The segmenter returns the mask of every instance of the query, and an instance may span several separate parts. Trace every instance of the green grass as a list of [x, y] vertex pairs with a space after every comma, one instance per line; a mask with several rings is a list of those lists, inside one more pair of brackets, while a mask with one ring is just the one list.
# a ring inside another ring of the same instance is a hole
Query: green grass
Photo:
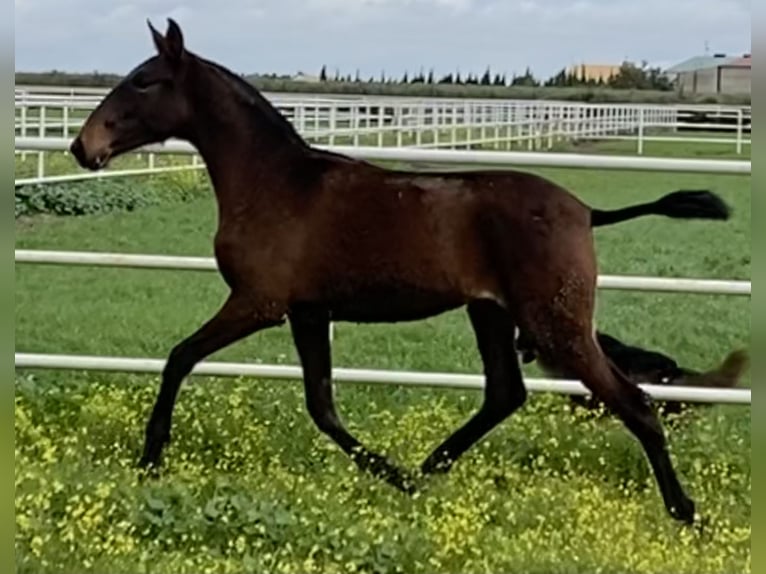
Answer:
[[[679, 527], [668, 517], [639, 446], [616, 421], [569, 413], [565, 397], [533, 394], [525, 407], [464, 456], [449, 475], [431, 480], [428, 489], [412, 500], [358, 471], [330, 441], [317, 432], [305, 412], [300, 383], [195, 377], [182, 388], [164, 475], [156, 481], [138, 482], [133, 466], [158, 383], [157, 376], [71, 372], [16, 372], [16, 553], [19, 572], [351, 572], [750, 572], [750, 407], [731, 406], [698, 408], [667, 426], [678, 473], [709, 523], [703, 531]], [[227, 290], [215, 273], [50, 267], [16, 264], [16, 351], [165, 357], [174, 344], [194, 330], [218, 308]], [[684, 222], [648, 218], [596, 231], [601, 273], [750, 279], [750, 177], [540, 169], [596, 207], [614, 207], [649, 199], [678, 188], [709, 188], [721, 194], [735, 211], [730, 222]], [[597, 317], [599, 328], [635, 344], [668, 352], [686, 366], [704, 369], [719, 363], [732, 348], [749, 347], [750, 298], [600, 291]], [[212, 196], [187, 203], [120, 214], [74, 218], [37, 218], [17, 222], [15, 247], [210, 255], [217, 212]], [[479, 406], [480, 393], [338, 384], [338, 406], [349, 428], [371, 446], [412, 469]], [[480, 373], [481, 365], [464, 312], [453, 312], [424, 322], [396, 325], [338, 325], [333, 358], [336, 366]], [[287, 328], [262, 333], [213, 355], [210, 360], [297, 364]]]
[[[751, 157], [751, 145], [743, 145], [740, 155], [736, 153], [736, 145], [732, 143], [656, 141], [645, 141], [643, 148], [643, 157], [695, 158], [726, 159], [749, 161]], [[637, 155], [637, 140], [603, 140], [603, 141], [557, 142], [551, 151], [562, 152], [595, 153], [610, 155]], [[718, 133], [704, 132], [699, 133], [681, 132], [676, 134], [665, 132], [656, 134], [663, 137], [705, 138], [714, 139], [735, 139], [737, 135], [727, 132]], [[742, 139], [749, 139], [749, 135], [745, 134]]]

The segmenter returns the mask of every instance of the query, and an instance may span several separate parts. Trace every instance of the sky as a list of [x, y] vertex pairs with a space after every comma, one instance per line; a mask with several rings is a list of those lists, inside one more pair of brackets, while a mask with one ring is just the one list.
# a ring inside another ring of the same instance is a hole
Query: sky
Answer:
[[481, 74], [489, 65], [494, 73], [522, 73], [528, 65], [537, 77], [547, 78], [565, 66], [581, 63], [617, 64], [627, 60], [665, 67], [708, 51], [737, 55], [751, 51], [751, 0], [116, 0], [15, 0], [15, 70], [125, 73], [155, 51], [146, 24], [147, 17], [164, 33], [168, 16], [174, 18], [182, 28], [187, 48], [238, 73], [318, 74], [323, 64], [330, 73], [355, 74], [357, 69], [363, 77], [412, 73], [433, 68], [436, 75], [454, 72]]

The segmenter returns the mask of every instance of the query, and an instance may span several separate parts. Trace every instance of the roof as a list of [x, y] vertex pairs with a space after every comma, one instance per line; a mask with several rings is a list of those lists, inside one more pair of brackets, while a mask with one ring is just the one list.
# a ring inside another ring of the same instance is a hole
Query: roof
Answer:
[[576, 74], [579, 77], [586, 80], [596, 80], [600, 78], [607, 81], [610, 77], [618, 74], [621, 66], [612, 64], [592, 64], [582, 63], [568, 67], [568, 72]]
[[696, 56], [684, 61], [669, 68], [664, 72], [669, 73], [678, 73], [687, 72], [724, 65], [729, 65], [730, 62], [743, 59], [742, 58], [721, 56], [722, 55], [715, 55], [713, 56]]
[[725, 67], [751, 68], [751, 58], [749, 54], [742, 57], [732, 59], [731, 61], [726, 62]]

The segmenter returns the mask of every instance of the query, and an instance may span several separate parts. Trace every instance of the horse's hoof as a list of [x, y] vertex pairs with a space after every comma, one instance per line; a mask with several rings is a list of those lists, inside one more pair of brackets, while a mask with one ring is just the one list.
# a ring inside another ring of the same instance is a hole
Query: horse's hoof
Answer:
[[683, 497], [678, 505], [669, 507], [668, 510], [670, 515], [675, 519], [683, 522], [691, 526], [694, 522], [695, 516], [695, 503], [690, 499], [686, 497]]
[[390, 466], [378, 475], [401, 492], [410, 496], [414, 494], [419, 490], [414, 476], [401, 468], [394, 466]]
[[160, 475], [160, 467], [159, 460], [150, 457], [145, 454], [145, 455], [141, 457], [136, 466], [138, 470], [140, 479], [157, 479]]
[[411, 496], [418, 492], [420, 490], [413, 476], [406, 474], [403, 476], [398, 478], [397, 481], [398, 481], [397, 488], [405, 494]]

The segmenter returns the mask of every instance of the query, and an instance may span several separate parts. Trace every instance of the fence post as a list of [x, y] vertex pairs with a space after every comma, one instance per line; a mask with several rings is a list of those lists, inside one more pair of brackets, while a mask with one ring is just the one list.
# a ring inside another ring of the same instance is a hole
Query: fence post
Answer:
[[[68, 103], [65, 103], [62, 114], [62, 134], [64, 138], [69, 138], [69, 107]], [[65, 153], [69, 153], [67, 149]]]
[[[21, 116], [21, 136], [26, 138], [27, 134], [27, 104], [26, 93], [22, 99]], [[22, 151], [21, 155], [22, 161], [26, 159], [27, 155], [27, 151]]]
[[643, 150], [644, 124], [645, 119], [644, 116], [644, 108], [640, 106], [639, 110], [638, 125], [638, 155], [643, 155]]
[[547, 149], [550, 150], [553, 148], [554, 138], [554, 129], [557, 113], [558, 110], [553, 106], [546, 106], [547, 110], [547, 132], [548, 130], [547, 139]]
[[[44, 105], [41, 105], [39, 113], [39, 122], [38, 133], [40, 138], [44, 138], [46, 134], [46, 109]], [[38, 156], [37, 177], [41, 179], [44, 177], [44, 167], [45, 155], [43, 151], [39, 151]]]
[[385, 105], [382, 101], [378, 107], [378, 147], [383, 147], [384, 139], [384, 125]]
[[536, 104], [534, 110], [534, 115], [535, 119], [534, 123], [535, 129], [535, 149], [538, 150], [542, 149], [544, 119], [543, 117], [542, 110], [543, 108], [541, 104]]
[[511, 130], [511, 108], [510, 104], [504, 103], [502, 109], [503, 135], [506, 150], [511, 150], [511, 139], [512, 135]]
[[359, 104], [354, 103], [351, 108], [352, 112], [352, 125], [354, 134], [353, 135], [353, 145], [358, 148], [359, 145], [359, 135], [360, 123], [359, 118], [360, 112], [360, 108]]
[[305, 117], [305, 106], [303, 102], [299, 102], [296, 106], [295, 109], [297, 116], [297, 121], [299, 133], [302, 135], [306, 132]]
[[457, 105], [453, 101], [452, 105], [451, 122], [450, 126], [451, 128], [451, 134], [450, 138], [451, 144], [451, 149], [455, 149], [457, 140]]
[[526, 110], [527, 129], [528, 145], [528, 150], [532, 152], [535, 148], [536, 121], [536, 117], [535, 108], [531, 105], [529, 105]]
[[329, 129], [330, 133], [328, 138], [330, 147], [335, 144], [336, 117], [336, 107], [335, 103], [330, 103]]
[[743, 112], [740, 107], [737, 111], [737, 121], [736, 144], [736, 152], [739, 156], [742, 152], [743, 123]]
[[415, 118], [415, 142], [417, 147], [420, 147], [422, 144], [422, 133], [425, 128], [426, 122], [426, 111], [425, 104], [421, 102], [417, 105], [416, 109]]

